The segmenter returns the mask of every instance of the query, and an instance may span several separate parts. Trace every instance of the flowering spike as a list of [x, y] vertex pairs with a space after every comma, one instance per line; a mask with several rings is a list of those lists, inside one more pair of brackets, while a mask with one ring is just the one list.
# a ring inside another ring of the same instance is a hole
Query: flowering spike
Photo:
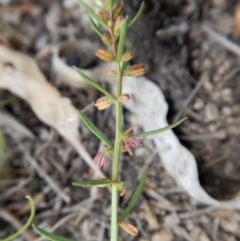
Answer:
[[126, 68], [123, 73], [124, 76], [139, 76], [144, 74], [146, 70], [145, 66], [142, 64], [135, 64], [137, 65], [133, 65]]
[[138, 233], [138, 231], [136, 227], [129, 223], [127, 223], [123, 221], [118, 221], [118, 225], [125, 231], [131, 235], [136, 236]]
[[95, 105], [98, 109], [99, 110], [103, 110], [107, 108], [112, 104], [113, 104], [115, 100], [113, 99], [111, 99], [105, 96], [106, 97], [102, 97], [96, 101], [98, 102], [95, 103]]
[[114, 61], [115, 57], [113, 53], [103, 49], [99, 49], [96, 53], [95, 55], [101, 59], [107, 62], [111, 62]]

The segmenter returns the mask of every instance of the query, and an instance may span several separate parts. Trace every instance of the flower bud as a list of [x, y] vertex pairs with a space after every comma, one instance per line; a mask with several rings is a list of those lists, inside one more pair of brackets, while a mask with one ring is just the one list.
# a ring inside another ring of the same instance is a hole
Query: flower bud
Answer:
[[108, 17], [106, 13], [102, 11], [98, 12], [98, 15], [101, 20], [105, 23], [109, 22], [108, 21]]
[[104, 44], [105, 43], [107, 45], [111, 45], [112, 43], [112, 41], [110, 35], [105, 33], [105, 34], [102, 35], [101, 38]]
[[113, 18], [115, 19], [122, 14], [124, 9], [123, 6], [124, 5], [119, 5], [119, 4], [115, 6], [113, 10]]
[[108, 20], [107, 24], [109, 28], [112, 28], [113, 26], [113, 21], [112, 20]]
[[122, 103], [126, 102], [130, 99], [130, 95], [128, 94], [125, 94], [121, 95], [117, 97], [116, 96], [116, 101]]
[[115, 57], [114, 54], [108, 51], [103, 49], [99, 49], [96, 53], [95, 55], [101, 59], [107, 62], [111, 62], [114, 61]]
[[129, 223], [127, 223], [123, 221], [118, 221], [118, 225], [125, 231], [131, 235], [136, 236], [138, 233], [138, 231], [136, 227]]
[[99, 110], [103, 110], [107, 108], [112, 104], [113, 104], [114, 100], [109, 98], [105, 96], [106, 97], [103, 97], [97, 100], [95, 104], [95, 105], [98, 109]]
[[137, 64], [135, 65], [129, 66], [128, 68], [124, 70], [123, 75], [126, 76], [139, 76], [144, 74], [146, 70], [144, 65], [142, 64]]
[[113, 77], [117, 76], [117, 72], [114, 70], [107, 70], [106, 73], [107, 76]]
[[133, 53], [131, 52], [127, 52], [123, 54], [121, 58], [121, 61], [125, 62], [131, 60], [133, 57]]
[[119, 16], [116, 21], [114, 27], [114, 35], [118, 36], [121, 28], [124, 21], [124, 17], [123, 16]]

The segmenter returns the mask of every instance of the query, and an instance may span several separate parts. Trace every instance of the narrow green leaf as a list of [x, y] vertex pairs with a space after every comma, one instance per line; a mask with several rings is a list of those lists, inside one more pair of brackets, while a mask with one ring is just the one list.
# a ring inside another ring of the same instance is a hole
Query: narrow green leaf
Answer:
[[140, 7], [138, 12], [135, 16], [128, 24], [128, 28], [129, 28], [138, 20], [142, 13], [144, 9], [144, 1], [143, 1]]
[[76, 240], [66, 238], [61, 236], [56, 235], [46, 231], [34, 225], [32, 225], [34, 229], [38, 234], [42, 236], [48, 240], [55, 241], [74, 241]]
[[100, 30], [96, 24], [90, 16], [89, 15], [89, 20], [92, 27], [99, 36], [101, 37], [102, 35]]
[[146, 169], [140, 182], [138, 185], [138, 186], [133, 195], [132, 198], [127, 207], [124, 211], [120, 218], [120, 220], [123, 220], [131, 211], [137, 202], [139, 198], [145, 184], [148, 172], [148, 169]]
[[94, 124], [89, 118], [79, 111], [80, 112], [78, 112], [81, 119], [86, 125], [92, 133], [105, 143], [108, 147], [112, 147], [112, 144], [111, 143], [102, 131], [97, 128]]
[[0, 241], [9, 241], [14, 240], [24, 232], [29, 226], [32, 222], [35, 214], [35, 208], [33, 199], [29, 196], [26, 196], [26, 197], [28, 200], [30, 204], [30, 215], [27, 221], [24, 226], [15, 233], [14, 234], [3, 239], [0, 239]]
[[120, 60], [123, 53], [126, 37], [127, 31], [128, 21], [128, 17], [126, 17], [123, 23], [120, 31], [120, 35], [118, 45], [117, 54], [117, 58], [118, 62]]
[[88, 6], [83, 0], [79, 0], [82, 5], [90, 16], [93, 18], [104, 27], [107, 28], [107, 24], [102, 21], [102, 19]]
[[167, 126], [160, 129], [155, 130], [147, 132], [145, 132], [138, 134], [134, 135], [134, 136], [138, 136], [145, 137], [146, 136], [158, 134], [174, 128], [181, 124], [183, 122], [187, 119], [188, 119], [188, 117], [184, 117], [186, 118], [183, 118], [172, 124]]
[[[126, 50], [126, 52], [132, 52], [133, 50], [133, 44], [131, 44], [133, 43], [129, 44]], [[125, 61], [127, 62], [123, 62], [122, 67], [122, 71], [123, 71], [128, 67], [129, 61]]]
[[81, 182], [82, 181], [78, 182], [74, 182], [71, 184], [75, 186], [86, 187], [90, 187], [94, 186], [101, 187], [106, 187], [114, 183], [113, 182], [113, 181], [109, 179], [100, 179], [98, 180], [83, 181]]
[[111, 94], [105, 89], [96, 82], [86, 75], [78, 68], [75, 66], [72, 67], [77, 71], [77, 72], [86, 82], [92, 86], [97, 89], [105, 95], [111, 99], [114, 99], [114, 96]]

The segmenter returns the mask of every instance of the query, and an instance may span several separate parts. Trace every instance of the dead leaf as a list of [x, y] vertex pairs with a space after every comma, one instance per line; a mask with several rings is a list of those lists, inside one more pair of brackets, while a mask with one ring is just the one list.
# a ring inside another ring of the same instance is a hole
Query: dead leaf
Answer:
[[6, 89], [28, 102], [32, 109], [39, 119], [58, 131], [64, 138], [72, 144], [77, 152], [94, 171], [101, 177], [106, 177], [92, 161], [92, 159], [79, 141], [80, 137], [78, 131], [79, 123], [79, 119], [77, 116], [77, 111], [71, 103], [70, 99], [61, 96], [57, 89], [49, 83], [39, 69], [36, 63], [33, 59], [22, 53], [12, 50], [0, 45], [0, 88]]

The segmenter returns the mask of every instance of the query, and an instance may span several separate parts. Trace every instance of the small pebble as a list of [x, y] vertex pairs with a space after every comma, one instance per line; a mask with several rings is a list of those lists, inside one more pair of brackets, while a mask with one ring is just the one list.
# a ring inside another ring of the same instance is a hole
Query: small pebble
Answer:
[[200, 110], [204, 107], [204, 103], [203, 100], [198, 98], [193, 105], [193, 109], [196, 110]]
[[203, 232], [201, 232], [201, 233], [198, 240], [201, 241], [211, 241], [209, 237]]
[[219, 130], [213, 133], [214, 137], [217, 139], [222, 140], [227, 138], [227, 131], [224, 129], [220, 129], [222, 130]]
[[154, 234], [153, 235], [151, 241], [172, 241], [174, 240], [174, 236], [170, 229], [163, 229], [158, 232]]
[[224, 231], [239, 235], [240, 235], [239, 223], [231, 219], [222, 219], [220, 223], [220, 226]]
[[221, 109], [223, 110], [221, 111], [224, 116], [226, 117], [231, 115], [232, 114], [232, 110], [229, 106], [225, 106]]
[[213, 91], [213, 86], [211, 82], [209, 81], [205, 81], [203, 85], [204, 88], [210, 95]]
[[209, 121], [213, 121], [218, 119], [219, 117], [219, 112], [217, 106], [213, 103], [209, 103], [205, 106], [204, 111], [204, 115], [208, 122]]
[[228, 88], [224, 88], [223, 90], [222, 88], [221, 94], [222, 100], [228, 103], [232, 103], [233, 99], [232, 98], [232, 89]]

